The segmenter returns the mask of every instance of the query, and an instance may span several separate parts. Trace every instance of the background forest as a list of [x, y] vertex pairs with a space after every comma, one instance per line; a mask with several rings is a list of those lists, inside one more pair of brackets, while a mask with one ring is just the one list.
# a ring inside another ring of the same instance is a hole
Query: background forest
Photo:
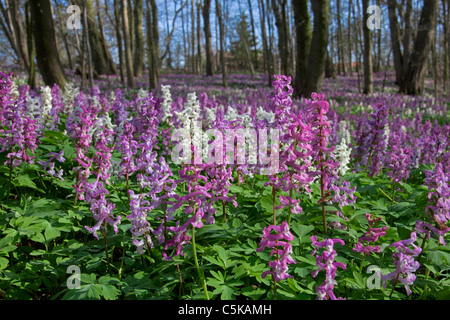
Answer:
[[294, 77], [295, 94], [304, 96], [320, 89], [324, 77], [357, 75], [359, 92], [373, 93], [373, 74], [393, 71], [400, 93], [421, 94], [425, 77], [432, 77], [436, 93], [439, 88], [447, 92], [449, 73], [449, 2], [445, 0], [414, 1], [410, 0], [345, 1], [231, 0], [91, 0], [47, 1], [1, 0], [0, 5], [1, 65], [16, 64], [20, 69], [29, 73], [28, 83], [35, 88], [37, 72], [49, 86], [54, 83], [64, 86], [68, 74], [74, 73], [82, 77], [81, 88], [91, 84], [90, 79], [106, 76], [116, 76], [129, 87], [135, 87], [137, 78], [145, 77], [146, 88], [157, 88], [161, 74], [174, 72], [204, 75], [222, 74], [223, 86], [227, 86], [227, 73], [266, 74], [269, 86], [275, 73]]

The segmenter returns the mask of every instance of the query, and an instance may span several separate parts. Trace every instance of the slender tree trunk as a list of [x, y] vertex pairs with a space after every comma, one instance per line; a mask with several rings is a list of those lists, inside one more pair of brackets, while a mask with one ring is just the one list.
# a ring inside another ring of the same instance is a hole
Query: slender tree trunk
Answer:
[[89, 38], [89, 29], [87, 13], [87, 0], [84, 0], [83, 3], [83, 37], [84, 41], [87, 51], [88, 71], [89, 75], [89, 83], [90, 89], [92, 92], [93, 86], [93, 72], [92, 53]]
[[195, 43], [196, 35], [195, 30], [196, 32], [195, 25], [196, 20], [195, 17], [195, 10], [194, 1], [196, 0], [191, 0], [191, 44], [190, 42], [191, 48], [191, 64], [192, 72], [193, 74], [197, 73], [197, 68], [196, 63], [197, 61], [195, 53], [196, 46]]
[[210, 12], [211, 0], [204, 0], [202, 9], [203, 11], [204, 32], [205, 36], [205, 40], [206, 62], [206, 75], [209, 76], [213, 76], [214, 74], [213, 56], [212, 47], [212, 39], [210, 27]]
[[290, 55], [289, 50], [289, 39], [290, 35], [289, 30], [289, 26], [287, 20], [286, 10], [287, 0], [272, 0], [272, 6], [274, 13], [275, 19], [275, 23], [277, 27], [278, 35], [278, 46], [280, 57], [281, 71], [284, 75], [288, 75], [292, 74], [290, 67], [289, 59]]
[[72, 58], [68, 41], [67, 40], [67, 31], [65, 31], [64, 24], [64, 22], [62, 18], [61, 10], [59, 5], [57, 5], [57, 10], [60, 27], [61, 34], [63, 39], [63, 42], [67, 56], [70, 70], [71, 69], [72, 71], [74, 68], [72, 61]]
[[27, 43], [29, 63], [29, 73], [28, 84], [30, 87], [30, 89], [35, 90], [37, 83], [35, 69], [35, 64], [34, 60], [35, 56], [35, 49], [33, 39], [33, 32], [30, 13], [30, 3], [26, 1], [25, 6], [25, 15], [26, 25], [27, 39]]
[[409, 64], [411, 52], [411, 43], [413, 34], [412, 23], [412, 13], [413, 9], [412, 4], [412, 0], [407, 0], [406, 3], [405, 21], [405, 25], [403, 39], [403, 55], [402, 64], [403, 62], [402, 70], [402, 74], [403, 76], [406, 72]]
[[341, 16], [341, 9], [340, 0], [336, 0], [337, 12], [337, 17], [338, 28], [337, 33], [338, 51], [340, 70], [345, 77], [346, 71], [345, 61], [344, 54], [344, 46], [342, 33]]
[[268, 86], [271, 86], [271, 83], [273, 79], [273, 54], [269, 49], [267, 36], [266, 29], [266, 12], [264, 2], [264, 0], [259, 0], [260, 13], [261, 21], [261, 30], [263, 46], [264, 54], [265, 67], [267, 75], [268, 82]]
[[311, 6], [314, 17], [314, 28], [311, 33], [310, 19], [307, 7], [308, 5], [307, 0], [293, 0], [294, 13], [296, 26], [296, 46], [297, 50], [296, 73], [294, 85], [295, 93], [299, 96], [308, 96], [313, 92], [320, 92], [324, 76], [327, 57], [328, 34], [329, 20], [329, 0], [324, 0], [311, 2]]
[[421, 14], [416, 36], [407, 71], [403, 80], [400, 86], [400, 92], [412, 95], [417, 95], [422, 94], [424, 78], [426, 73], [427, 65], [427, 59], [432, 46], [435, 33], [435, 27], [437, 15], [437, 0], [424, 0], [424, 4], [422, 8]]
[[30, 2], [31, 13], [34, 35], [34, 43], [36, 50], [36, 58], [40, 72], [46, 85], [53, 86], [53, 84], [57, 84], [62, 89], [64, 89], [66, 82], [65, 76], [59, 57], [56, 45], [52, 15], [51, 13], [50, 0], [34, 0]]
[[133, 88], [136, 86], [134, 77], [132, 55], [129, 30], [128, 15], [127, 0], [122, 0], [122, 9], [121, 7], [122, 12], [123, 28], [123, 33], [125, 52], [125, 58], [127, 74], [127, 84], [128, 88]]
[[17, 56], [19, 64], [19, 66], [23, 69], [29, 70], [29, 61], [26, 35], [25, 28], [25, 23], [21, 12], [19, 9], [19, 1], [15, 0], [6, 0], [4, 6], [1, 0], [0, 3], [0, 25], [10, 44]]
[[444, 21], [443, 22], [444, 39], [443, 62], [443, 91], [446, 92], [446, 84], [448, 80], [449, 76], [449, 71], [450, 49], [450, 32], [449, 28], [450, 24], [450, 1], [442, 0], [443, 14]]
[[364, 48], [364, 86], [363, 90], [364, 94], [372, 94], [373, 90], [373, 70], [372, 49], [372, 43], [371, 30], [367, 27], [366, 22], [368, 21], [369, 15], [367, 12], [367, 9], [369, 5], [369, 0], [362, 0], [363, 18], [363, 26]]
[[222, 12], [220, 2], [220, 0], [215, 0], [216, 10], [216, 14], [218, 21], [219, 26], [220, 48], [220, 60], [222, 75], [223, 86], [226, 88], [228, 87], [226, 72], [226, 65], [224, 51], [224, 29], [222, 17]]
[[[91, 0], [86, 0], [87, 19], [88, 23], [89, 33], [89, 42], [92, 53], [92, 58], [94, 73], [96, 75], [102, 74], [105, 75], [113, 75], [117, 74], [117, 71], [106, 41], [104, 34], [102, 31], [102, 21], [100, 18], [100, 27], [97, 26], [96, 21], [97, 21], [93, 4]], [[84, 0], [73, 0], [78, 6], [83, 7]]]
[[143, 25], [143, 0], [134, 0], [134, 35], [135, 39], [134, 44], [134, 75], [137, 77], [141, 77], [143, 73], [144, 65], [144, 48]]
[[196, 70], [197, 74], [201, 74], [202, 70], [202, 55], [201, 28], [201, 1], [202, 0], [198, 0], [197, 5], [197, 29], [196, 27], [197, 35], [197, 60], [196, 65], [197, 69]]
[[352, 0], [349, 0], [348, 9], [348, 21], [347, 26], [348, 30], [347, 31], [348, 51], [348, 64], [349, 62], [348, 68], [350, 75], [350, 77], [353, 73], [352, 58], [353, 53], [351, 35], [351, 29], [352, 31], [351, 24], [351, 16]]
[[114, 13], [115, 21], [116, 37], [118, 49], [119, 59], [119, 63], [120, 75], [121, 83], [125, 84], [125, 66], [123, 48], [122, 34], [123, 26], [121, 18], [119, 0], [114, 0]]
[[159, 82], [160, 67], [159, 50], [159, 40], [158, 17], [157, 6], [155, 0], [147, 0], [147, 28], [148, 44], [149, 48], [148, 52], [149, 66], [149, 86], [151, 90], [155, 89]]
[[253, 14], [252, 1], [250, 0], [248, 0], [249, 9], [251, 22], [252, 37], [253, 41], [254, 48], [253, 52], [255, 69], [258, 70], [259, 67], [258, 62], [258, 56], [256, 40], [256, 36], [254, 18]]
[[306, 95], [306, 84], [308, 80], [306, 79], [308, 59], [310, 50], [312, 35], [311, 22], [308, 7], [308, 0], [292, 0], [292, 4], [294, 9], [294, 13], [296, 34], [296, 70], [294, 82], [294, 91], [297, 96]]
[[397, 1], [395, 0], [388, 0], [389, 20], [390, 27], [391, 43], [394, 63], [394, 67], [396, 76], [396, 83], [400, 84], [402, 81], [404, 71], [403, 68], [403, 58], [401, 50], [400, 41], [400, 29], [397, 15], [396, 11]]

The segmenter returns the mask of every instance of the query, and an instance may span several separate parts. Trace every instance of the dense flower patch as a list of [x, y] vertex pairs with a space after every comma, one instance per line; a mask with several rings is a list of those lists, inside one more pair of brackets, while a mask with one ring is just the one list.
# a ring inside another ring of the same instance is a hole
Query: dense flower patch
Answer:
[[[0, 297], [6, 299], [441, 299], [450, 298], [448, 223], [450, 216], [450, 124], [448, 120], [448, 103], [437, 101], [432, 106], [423, 101], [378, 94], [356, 103], [354, 97], [343, 93], [330, 99], [322, 93], [313, 93], [309, 99], [294, 99], [290, 77], [275, 76], [271, 90], [234, 89], [226, 94], [176, 85], [168, 80], [157, 92], [95, 89], [87, 94], [70, 85], [64, 89], [43, 87], [36, 93], [24, 85], [18, 86], [9, 74], [0, 73], [0, 233]], [[72, 277], [68, 270], [80, 270]]]

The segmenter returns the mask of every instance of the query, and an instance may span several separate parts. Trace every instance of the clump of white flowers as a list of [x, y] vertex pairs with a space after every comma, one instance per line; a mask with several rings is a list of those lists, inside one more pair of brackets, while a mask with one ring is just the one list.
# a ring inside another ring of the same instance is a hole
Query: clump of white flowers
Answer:
[[184, 109], [180, 112], [174, 111], [175, 114], [182, 124], [181, 128], [177, 129], [174, 133], [178, 136], [172, 137], [172, 140], [181, 140], [179, 144], [182, 147], [183, 155], [178, 155], [178, 159], [172, 159], [186, 163], [190, 163], [191, 155], [191, 143], [197, 150], [200, 157], [202, 154], [202, 131], [200, 117], [200, 106], [195, 92], [187, 94], [187, 101], [184, 105]]
[[335, 148], [333, 152], [339, 162], [339, 166], [338, 171], [342, 177], [349, 169], [348, 165], [350, 162], [350, 157], [352, 149], [348, 145], [350, 142], [350, 133], [347, 127], [347, 122], [344, 120], [339, 123], [340, 130], [338, 134], [340, 138], [340, 142]]
[[260, 106], [257, 110], [256, 115], [256, 119], [259, 120], [264, 120], [264, 119], [268, 120], [269, 123], [271, 123], [273, 122], [275, 118], [275, 114], [271, 112], [267, 112]]
[[162, 111], [162, 121], [167, 121], [168, 118], [171, 117], [171, 113], [172, 99], [170, 90], [171, 86], [169, 85], [161, 85], [161, 89], [163, 98], [163, 101], [161, 105]]

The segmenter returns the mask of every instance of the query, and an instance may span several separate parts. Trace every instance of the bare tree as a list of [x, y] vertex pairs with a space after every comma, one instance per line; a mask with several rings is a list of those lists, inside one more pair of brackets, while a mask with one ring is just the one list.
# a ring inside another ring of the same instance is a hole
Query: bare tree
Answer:
[[34, 34], [33, 34], [36, 51], [36, 59], [41, 74], [46, 85], [52, 86], [52, 85], [56, 84], [63, 89], [66, 84], [66, 78], [61, 64], [56, 45], [54, 28], [50, 0], [35, 0], [30, 1], [31, 17]]
[[134, 48], [133, 46], [134, 54], [134, 75], [137, 77], [141, 77], [143, 73], [144, 65], [144, 48], [143, 25], [143, 0], [134, 0], [134, 9], [133, 7], [134, 15]]
[[372, 48], [372, 42], [371, 31], [368, 27], [366, 22], [367, 22], [369, 18], [368, 9], [369, 4], [369, 0], [362, 0], [363, 15], [363, 19], [364, 23], [363, 26], [364, 48], [364, 85], [363, 92], [366, 94], [372, 94], [373, 90], [373, 69]]
[[123, 33], [125, 52], [125, 58], [127, 74], [127, 85], [129, 88], [133, 88], [136, 86], [134, 77], [132, 56], [131, 41], [129, 31], [128, 15], [127, 2], [126, 0], [122, 0], [122, 5], [121, 12], [122, 10], [123, 29]]
[[1, 13], [0, 18], [0, 26], [17, 57], [18, 63], [21, 68], [25, 69], [29, 69], [29, 61], [26, 36], [25, 31], [25, 25], [23, 17], [19, 7], [19, 2], [16, 0], [6, 0], [4, 4], [3, 1], [0, 1], [0, 9]]
[[216, 15], [218, 19], [220, 38], [220, 62], [221, 66], [222, 76], [223, 85], [225, 88], [228, 87], [226, 72], [226, 64], [224, 52], [224, 29], [222, 17], [222, 12], [220, 2], [220, 0], [215, 0], [216, 10]]
[[308, 0], [292, 0], [292, 5], [294, 9], [294, 13], [296, 33], [296, 69], [294, 83], [294, 89], [297, 95], [302, 96], [308, 96], [313, 92], [318, 92], [321, 88], [324, 76], [327, 55], [329, 12], [329, 0], [311, 1], [311, 8], [314, 16], [313, 31], [311, 28], [311, 23], [308, 8]]
[[204, 0], [202, 10], [204, 26], [205, 41], [206, 61], [206, 75], [209, 76], [213, 76], [214, 74], [214, 64], [212, 48], [212, 37], [210, 27], [210, 14], [211, 0]]
[[275, 23], [277, 27], [278, 35], [278, 46], [280, 58], [281, 67], [281, 71], [284, 75], [288, 75], [292, 73], [290, 69], [290, 58], [289, 47], [290, 37], [289, 26], [287, 16], [287, 0], [272, 0], [272, 6], [275, 18]]
[[435, 27], [437, 15], [437, 0], [424, 0], [417, 32], [407, 70], [403, 79], [400, 85], [400, 92], [412, 95], [422, 94], [424, 78], [426, 73], [428, 59], [435, 33]]
[[155, 0], [147, 0], [147, 27], [148, 49], [149, 80], [149, 85], [150, 89], [154, 89], [158, 86], [160, 70], [159, 47], [159, 39], [158, 16], [157, 6]]

